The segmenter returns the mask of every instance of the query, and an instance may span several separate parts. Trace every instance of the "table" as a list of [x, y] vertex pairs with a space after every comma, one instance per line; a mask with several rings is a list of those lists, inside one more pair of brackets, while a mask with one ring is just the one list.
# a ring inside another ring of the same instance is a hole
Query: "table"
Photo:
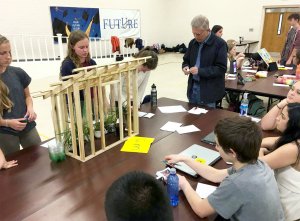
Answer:
[[[141, 107], [143, 112], [152, 112], [156, 114], [152, 119], [140, 118], [140, 135], [154, 137], [155, 141], [152, 145], [148, 154], [144, 154], [120, 152], [121, 145], [117, 146], [94, 158], [84, 163], [68, 157], [63, 163], [52, 163], [49, 158], [47, 149], [39, 146], [35, 146], [20, 151], [8, 157], [8, 159], [17, 159], [19, 163], [17, 167], [0, 172], [0, 187], [1, 191], [0, 206], [0, 214], [1, 220], [76, 220], [105, 220], [104, 201], [106, 191], [113, 181], [129, 171], [140, 170], [154, 175], [156, 171], [165, 168], [161, 161], [166, 154], [177, 153], [195, 143], [213, 149], [211, 145], [200, 142], [200, 139], [212, 131], [216, 123], [223, 118], [237, 116], [237, 113], [216, 109], [200, 116], [186, 113], [162, 114], [158, 109], [152, 110], [149, 103]], [[186, 124], [193, 124], [202, 130], [194, 133], [180, 135], [175, 133], [160, 131], [160, 127], [169, 120], [180, 122]], [[180, 192], [180, 205], [173, 210], [175, 220], [210, 220], [210, 218], [201, 219], [193, 212], [184, 195]], [[159, 106], [172, 105], [182, 105], [187, 109], [193, 107], [185, 102], [164, 98], [157, 101]], [[187, 177], [195, 189], [197, 182], [210, 183], [202, 178]], [[215, 164], [215, 168], [227, 168], [226, 162], [220, 160]]]
[[[269, 110], [271, 103], [271, 102], [273, 98], [278, 99], [284, 99], [289, 91], [289, 87], [285, 87], [273, 86], [275, 79], [274, 75], [276, 74], [276, 75], [280, 76], [284, 74], [290, 74], [294, 72], [291, 70], [286, 71], [280, 70], [276, 71], [273, 71], [268, 73], [268, 77], [264, 78], [259, 78], [255, 81], [249, 82], [245, 82], [245, 85], [239, 85], [237, 84], [237, 80], [226, 80], [225, 83], [225, 90], [227, 91], [231, 91], [243, 93], [247, 92], [248, 93], [252, 93], [256, 95], [268, 97], [268, 103], [267, 110]], [[242, 76], [244, 76], [248, 73], [242, 71]]]
[[235, 45], [238, 46], [247, 46], [246, 51], [247, 49], [247, 53], [245, 50], [245, 53], [249, 54], [250, 52], [250, 46], [254, 44], [256, 44], [260, 41], [252, 40], [245, 40], [240, 42], [239, 42]]

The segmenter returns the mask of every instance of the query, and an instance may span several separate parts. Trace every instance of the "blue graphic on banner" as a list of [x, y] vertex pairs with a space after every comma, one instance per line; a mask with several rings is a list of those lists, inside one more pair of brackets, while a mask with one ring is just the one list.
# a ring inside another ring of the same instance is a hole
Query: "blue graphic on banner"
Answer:
[[89, 37], [101, 37], [100, 25], [99, 12], [99, 8], [88, 8], [66, 7], [61, 7], [51, 6], [50, 9], [52, 23], [53, 31], [53, 35], [55, 36], [59, 33], [67, 37], [71, 31], [77, 30], [81, 30], [87, 33]]

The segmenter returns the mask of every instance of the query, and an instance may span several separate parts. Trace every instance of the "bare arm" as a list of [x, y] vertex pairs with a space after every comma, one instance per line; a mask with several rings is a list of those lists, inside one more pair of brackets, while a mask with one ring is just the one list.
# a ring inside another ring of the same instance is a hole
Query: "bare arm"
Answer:
[[261, 120], [261, 128], [264, 130], [272, 130], [276, 128], [276, 120], [277, 116], [281, 113], [282, 108], [287, 105], [287, 99], [285, 99], [283, 100], [272, 108]]
[[267, 137], [268, 138], [264, 138], [262, 141], [261, 146], [262, 148], [266, 148], [270, 150], [273, 150], [275, 142], [280, 138], [278, 137]]
[[27, 108], [26, 116], [27, 116], [29, 121], [33, 121], [36, 120], [37, 115], [36, 114], [33, 109], [33, 103], [32, 98], [30, 94], [29, 87], [28, 87], [24, 89], [25, 99], [26, 104]]
[[10, 161], [6, 161], [5, 157], [1, 149], [0, 150], [0, 169], [7, 169], [18, 165], [17, 161], [15, 160]]
[[298, 149], [295, 143], [290, 143], [282, 146], [267, 155], [258, 158], [264, 161], [273, 169], [277, 169], [282, 168], [287, 166], [292, 165], [296, 162], [298, 154]]
[[178, 175], [179, 179], [179, 185], [186, 197], [193, 210], [198, 216], [202, 218], [214, 214], [215, 212], [214, 208], [210, 205], [207, 199], [201, 199], [198, 195], [185, 178], [185, 177]]
[[216, 169], [210, 166], [197, 162], [193, 159], [185, 156], [179, 155], [168, 155], [170, 156], [166, 156], [165, 158], [170, 164], [178, 162], [183, 162], [185, 163], [198, 173], [200, 175], [204, 178], [212, 182], [218, 183], [222, 182], [225, 177], [229, 175], [228, 174], [227, 169], [221, 169], [223, 170]]

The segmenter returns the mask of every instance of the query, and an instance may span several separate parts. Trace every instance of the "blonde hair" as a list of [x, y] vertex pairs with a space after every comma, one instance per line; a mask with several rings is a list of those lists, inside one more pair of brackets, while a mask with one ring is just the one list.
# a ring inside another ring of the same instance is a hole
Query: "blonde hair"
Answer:
[[234, 60], [234, 55], [230, 54], [230, 51], [235, 47], [237, 42], [235, 40], [231, 39], [227, 40], [226, 44], [227, 42], [228, 56], [228, 57], [230, 61]]
[[[13, 102], [9, 99], [8, 93], [9, 95], [9, 90], [5, 83], [0, 79], [0, 118], [2, 118], [4, 110], [6, 110], [10, 111], [13, 106]], [[9, 43], [9, 40], [4, 36], [0, 35], [0, 45], [7, 43]]]

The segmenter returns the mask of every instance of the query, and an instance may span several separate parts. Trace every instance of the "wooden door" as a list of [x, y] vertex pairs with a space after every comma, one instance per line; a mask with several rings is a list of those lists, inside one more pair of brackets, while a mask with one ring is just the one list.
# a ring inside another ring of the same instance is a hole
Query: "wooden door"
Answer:
[[[266, 11], [265, 16], [262, 41], [261, 48], [265, 48], [270, 52], [277, 52], [281, 53], [283, 47], [286, 40], [286, 37], [289, 30], [291, 28], [288, 21], [288, 16], [294, 12], [270, 12]], [[281, 18], [281, 23], [280, 21]]]

